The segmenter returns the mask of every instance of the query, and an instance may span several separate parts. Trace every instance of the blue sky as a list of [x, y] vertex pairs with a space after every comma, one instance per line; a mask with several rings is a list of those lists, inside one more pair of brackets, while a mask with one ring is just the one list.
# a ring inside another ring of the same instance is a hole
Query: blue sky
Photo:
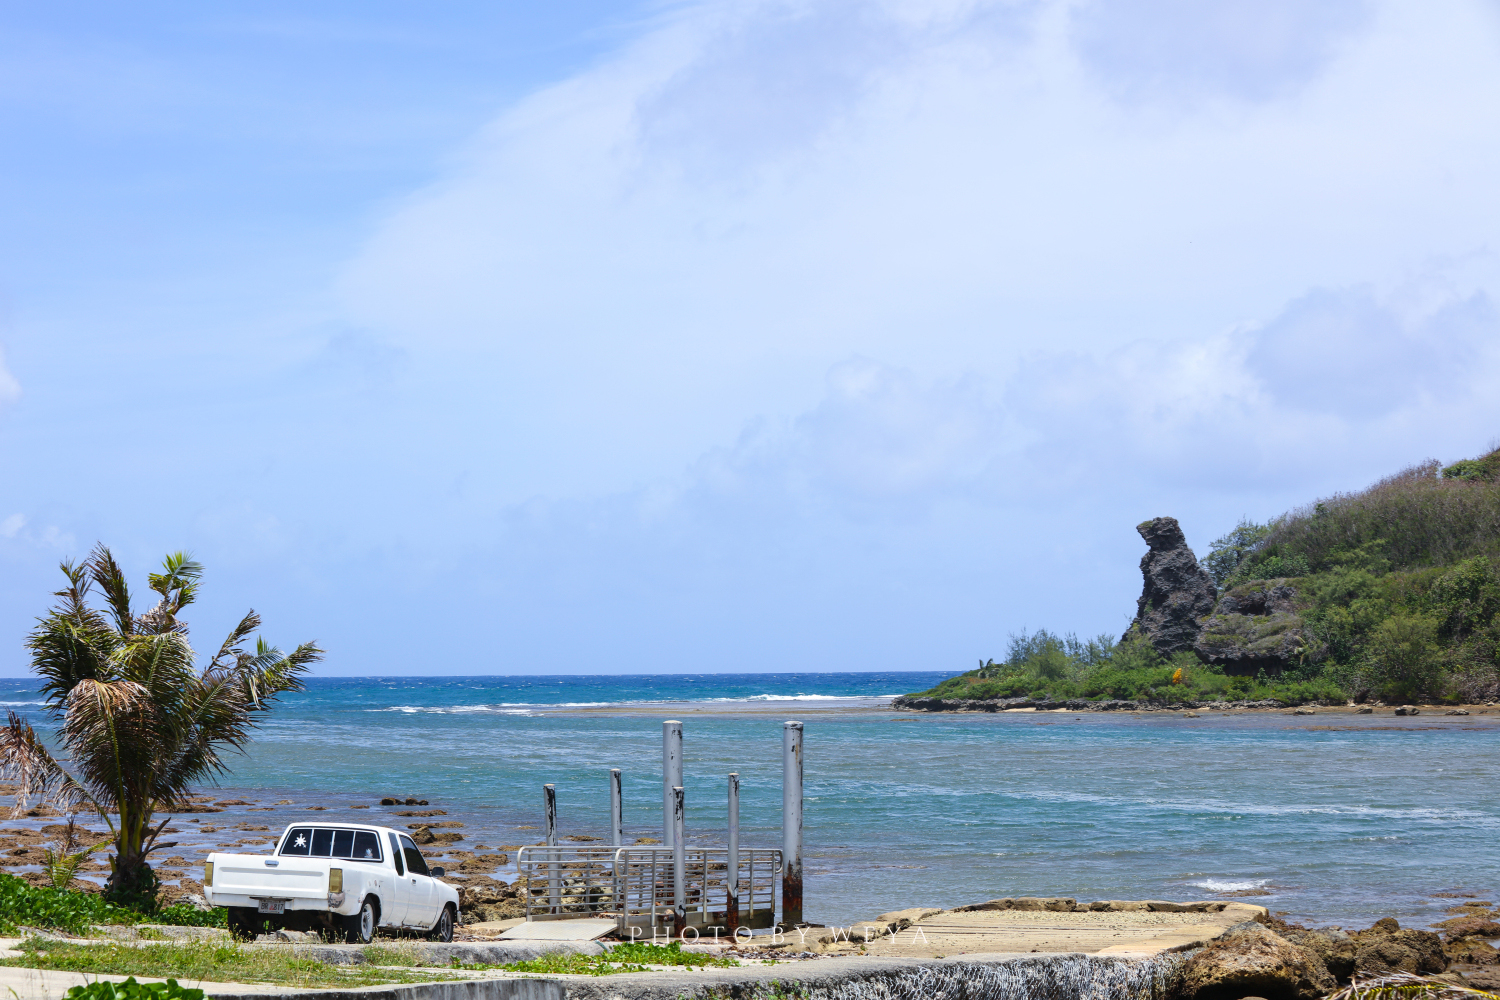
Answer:
[[600, 3], [0, 4], [0, 462], [0, 674], [25, 671], [24, 635], [58, 581], [56, 563], [105, 540], [140, 580], [167, 549], [189, 548], [209, 571], [192, 623], [203, 646], [253, 605], [281, 644], [317, 637], [328, 674], [967, 668], [1023, 627], [1119, 633], [1139, 591], [1140, 519], [1174, 514], [1200, 552], [1244, 515], [1260, 519], [1419, 461], [1477, 455], [1499, 436], [1500, 7], [1491, 1], [781, 0], [662, 4]]

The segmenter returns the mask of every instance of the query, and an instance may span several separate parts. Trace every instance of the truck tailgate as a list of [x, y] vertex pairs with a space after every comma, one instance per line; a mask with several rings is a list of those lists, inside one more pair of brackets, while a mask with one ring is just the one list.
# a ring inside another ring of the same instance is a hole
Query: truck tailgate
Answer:
[[293, 899], [327, 898], [327, 871], [325, 867], [309, 865], [297, 858], [278, 858], [279, 866], [267, 866], [263, 856], [220, 856], [215, 863], [213, 890], [220, 892]]

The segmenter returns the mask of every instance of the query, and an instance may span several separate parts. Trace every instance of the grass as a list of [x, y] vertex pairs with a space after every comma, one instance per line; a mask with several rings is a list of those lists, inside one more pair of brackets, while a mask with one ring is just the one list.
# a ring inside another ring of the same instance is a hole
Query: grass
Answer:
[[167, 944], [81, 944], [31, 937], [18, 946], [25, 956], [1, 961], [6, 966], [55, 970], [95, 974], [172, 978], [193, 982], [228, 982], [304, 986], [366, 986], [387, 983], [418, 983], [444, 977], [437, 971], [378, 968], [371, 965], [334, 966], [285, 948], [250, 948], [227, 942], [182, 942]]
[[733, 957], [682, 951], [679, 941], [663, 946], [635, 942], [616, 945], [604, 955], [592, 956], [573, 953], [551, 953], [536, 959], [497, 965], [455, 963], [452, 967], [467, 970], [497, 969], [506, 971], [547, 975], [565, 974], [599, 976], [649, 971], [648, 966], [670, 966], [692, 968], [719, 967], [736, 968], [740, 963]]

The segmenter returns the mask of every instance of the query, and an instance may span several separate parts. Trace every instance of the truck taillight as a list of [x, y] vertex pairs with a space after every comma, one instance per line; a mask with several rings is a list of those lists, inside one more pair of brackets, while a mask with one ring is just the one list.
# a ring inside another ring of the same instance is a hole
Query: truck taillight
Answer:
[[212, 887], [213, 881], [214, 863], [209, 861], [204, 864], [204, 877], [203, 884], [208, 887]]
[[340, 868], [331, 868], [329, 871], [329, 892], [337, 893], [343, 891], [343, 870]]

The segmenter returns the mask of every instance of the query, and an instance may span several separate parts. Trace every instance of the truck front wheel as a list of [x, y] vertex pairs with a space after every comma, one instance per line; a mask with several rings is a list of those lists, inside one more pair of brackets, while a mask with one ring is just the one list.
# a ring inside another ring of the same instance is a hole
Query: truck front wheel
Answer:
[[343, 918], [345, 942], [355, 944], [368, 944], [373, 940], [379, 920], [378, 904], [373, 897], [366, 897], [357, 913]]

